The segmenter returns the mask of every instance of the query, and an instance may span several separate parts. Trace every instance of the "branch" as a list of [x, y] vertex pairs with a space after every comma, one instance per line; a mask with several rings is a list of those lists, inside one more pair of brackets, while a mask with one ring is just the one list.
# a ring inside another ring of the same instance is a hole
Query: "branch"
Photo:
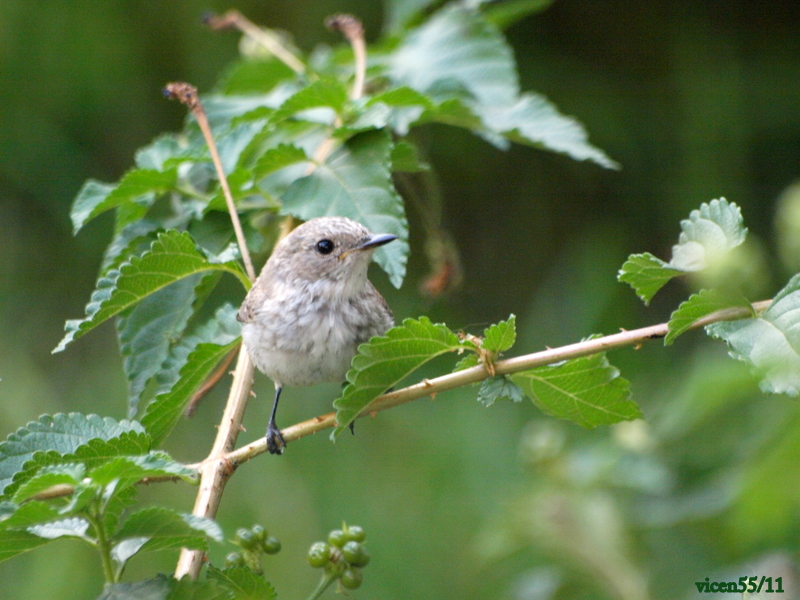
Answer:
[[354, 53], [355, 69], [355, 77], [353, 87], [350, 96], [351, 100], [357, 100], [363, 96], [367, 64], [366, 47], [364, 36], [364, 29], [361, 21], [354, 16], [349, 14], [338, 14], [327, 18], [325, 24], [328, 29], [341, 32], [350, 43]]
[[268, 29], [259, 27], [245, 17], [238, 10], [231, 10], [220, 16], [211, 14], [205, 17], [204, 21], [211, 29], [218, 30], [232, 27], [237, 29], [264, 47], [277, 58], [301, 76], [306, 73], [306, 66], [283, 45], [278, 35]]
[[237, 241], [245, 266], [248, 276], [251, 282], [255, 281], [256, 276], [238, 215], [222, 165], [216, 145], [214, 141], [206, 113], [198, 97], [196, 88], [187, 83], [178, 82], [166, 84], [164, 91], [166, 96], [171, 99], [177, 99], [191, 110], [195, 117], [202, 132], [211, 155], [212, 161], [215, 167], [231, 218]]
[[[499, 361], [494, 364], [496, 374], [504, 375], [628, 346], [638, 347], [646, 341], [663, 338], [668, 333], [668, 323], [651, 326], [601, 337], [535, 353]], [[483, 364], [464, 370], [425, 380], [402, 389], [390, 392], [378, 397], [362, 412], [361, 417], [368, 415], [373, 416], [379, 412], [428, 396], [434, 397], [438, 393], [481, 381], [491, 376]], [[283, 429], [281, 433], [287, 443], [335, 426], [335, 413], [328, 413]], [[736, 307], [718, 311], [696, 321], [689, 329], [696, 329], [714, 322], [736, 320], [752, 316], [752, 309]], [[266, 439], [259, 439], [224, 456], [233, 468], [266, 451]], [[757, 314], [766, 310], [772, 301], [768, 300], [752, 304]], [[200, 468], [203, 463], [189, 466]]]

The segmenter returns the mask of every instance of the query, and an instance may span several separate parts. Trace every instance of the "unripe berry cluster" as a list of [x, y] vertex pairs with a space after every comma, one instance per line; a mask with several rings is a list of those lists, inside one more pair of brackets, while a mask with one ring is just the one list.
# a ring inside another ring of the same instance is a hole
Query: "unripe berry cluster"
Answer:
[[325, 578], [331, 582], [338, 579], [341, 587], [348, 589], [357, 589], [363, 583], [363, 576], [362, 569], [367, 566], [371, 557], [363, 545], [367, 535], [362, 528], [356, 525], [350, 526], [343, 524], [342, 529], [335, 529], [329, 533], [327, 542], [317, 542], [311, 545], [306, 559], [313, 568], [321, 568], [325, 570]]
[[269, 535], [263, 526], [256, 524], [251, 529], [242, 528], [238, 529], [233, 543], [239, 546], [243, 550], [228, 554], [225, 561], [226, 567], [245, 566], [256, 572], [261, 572], [261, 554], [277, 554], [281, 548], [281, 542], [275, 537]]

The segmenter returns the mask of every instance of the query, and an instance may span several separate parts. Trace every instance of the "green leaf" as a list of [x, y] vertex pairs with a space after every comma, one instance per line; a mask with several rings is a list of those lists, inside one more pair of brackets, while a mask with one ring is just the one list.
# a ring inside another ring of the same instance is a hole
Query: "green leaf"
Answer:
[[[283, 102], [270, 118], [270, 124], [274, 125], [286, 119], [302, 113], [305, 120], [326, 124], [332, 124], [335, 115], [341, 112], [348, 98], [344, 84], [334, 79], [325, 79], [317, 80], [298, 91]], [[321, 108], [330, 108], [335, 112], [334, 116], [328, 111], [314, 111], [314, 113], [306, 112]]]
[[74, 202], [70, 213], [73, 224], [73, 232], [77, 233], [87, 222], [106, 211], [137, 199], [147, 194], [156, 194], [163, 193], [175, 187], [177, 175], [177, 170], [173, 168], [165, 171], [158, 171], [150, 169], [135, 169], [128, 171], [116, 185], [103, 184], [94, 180], [88, 180], [78, 194]]
[[511, 379], [518, 384], [540, 409], [547, 414], [572, 421], [586, 428], [612, 424], [625, 420], [633, 420], [642, 417], [637, 405], [630, 400], [629, 382], [619, 376], [618, 370], [609, 364], [603, 353], [566, 361], [557, 365], [540, 367], [511, 375]]
[[218, 85], [221, 92], [226, 95], [265, 93], [274, 88], [279, 82], [293, 78], [295, 74], [293, 70], [277, 59], [263, 60], [255, 60], [241, 59], [233, 64], [222, 77]]
[[430, 170], [430, 166], [420, 161], [417, 147], [409, 141], [399, 142], [393, 147], [391, 155], [392, 172], [416, 173]]
[[91, 471], [88, 477], [95, 483], [104, 486], [116, 481], [118, 490], [131, 485], [145, 478], [154, 477], [177, 477], [187, 482], [196, 482], [198, 475], [196, 470], [188, 468], [182, 464], [175, 461], [167, 454], [161, 451], [153, 451], [145, 455], [135, 456], [122, 456], [112, 459]]
[[82, 464], [66, 463], [64, 464], [49, 466], [40, 469], [35, 476], [21, 485], [14, 495], [13, 502], [20, 503], [36, 495], [57, 485], [64, 484], [72, 486], [76, 485], [82, 480], [85, 473], [85, 468]]
[[155, 445], [160, 445], [179, 420], [186, 406], [197, 390], [214, 370], [219, 362], [239, 345], [239, 324], [235, 319], [236, 309], [227, 303], [217, 311], [214, 317], [206, 324], [197, 328], [194, 333], [185, 338], [171, 350], [169, 358], [165, 362], [157, 379], [160, 384], [160, 389], [152, 403], [148, 406], [142, 418], [142, 423], [152, 438]]
[[164, 575], [158, 575], [156, 578], [132, 583], [123, 583], [111, 585], [106, 585], [97, 600], [166, 600], [170, 597], [169, 595], [175, 581]]
[[630, 255], [618, 273], [618, 281], [629, 284], [647, 306], [656, 293], [671, 279], [684, 273], [678, 269], [672, 268], [666, 263], [649, 253]]
[[7, 530], [0, 530], [0, 562], [4, 561], [32, 549], [48, 543], [51, 540], [40, 537], [26, 531], [14, 530], [11, 529]]
[[425, 23], [408, 34], [399, 47], [389, 58], [389, 75], [397, 83], [408, 86], [439, 101], [452, 97], [451, 91], [454, 85], [466, 91], [480, 103], [488, 105], [508, 105], [514, 102], [519, 92], [519, 86], [512, 52], [501, 33], [493, 26], [488, 23], [475, 11], [451, 4], [435, 14]]
[[530, 15], [544, 10], [552, 4], [554, 0], [507, 0], [497, 3], [493, 3], [485, 9], [485, 16], [488, 21], [501, 29], [506, 29], [521, 19]]
[[232, 593], [235, 600], [277, 600], [277, 595], [273, 587], [260, 575], [245, 567], [238, 567], [226, 568], [221, 570], [209, 565], [206, 576], [211, 580], [215, 580], [221, 587]]
[[158, 371], [166, 358], [173, 341], [179, 338], [193, 312], [193, 302], [195, 298], [195, 289], [204, 277], [199, 273], [183, 279], [146, 297], [129, 312], [120, 318], [117, 324], [124, 370], [129, 382], [128, 415], [130, 419], [136, 415], [141, 397], [147, 384]]
[[374, 256], [377, 263], [386, 271], [394, 287], [400, 287], [404, 278], [409, 247], [408, 242], [408, 226], [402, 200], [395, 190], [391, 177], [390, 167], [392, 143], [387, 131], [370, 131], [351, 138], [311, 174], [294, 182], [283, 196], [282, 212], [304, 220], [324, 216], [341, 216], [350, 218], [363, 224], [374, 233], [395, 234], [399, 239], [377, 249]]
[[59, 515], [58, 511], [49, 503], [42, 501], [29, 501], [21, 505], [17, 505], [13, 503], [7, 502], [0, 504], [0, 530], [13, 529], [24, 529], [34, 524], [55, 520]]
[[667, 263], [648, 253], [631, 255], [618, 274], [618, 280], [629, 284], [643, 301], [647, 305], [657, 291], [671, 279], [689, 272], [696, 272], [721, 263], [729, 251], [744, 242], [747, 233], [739, 207], [721, 198], [707, 203], [703, 203], [700, 208], [691, 212], [689, 218], [681, 222], [682, 231], [677, 245], [673, 246], [671, 262]]
[[386, 27], [388, 31], [395, 33], [409, 25], [409, 23], [421, 14], [428, 6], [439, 4], [442, 0], [390, 0], [385, 3]]
[[482, 348], [496, 354], [503, 352], [511, 348], [514, 344], [516, 340], [515, 315], [511, 314], [508, 320], [500, 322], [491, 326], [484, 331], [484, 338], [482, 344]]
[[609, 158], [603, 151], [589, 143], [587, 133], [583, 125], [575, 119], [561, 114], [555, 106], [543, 96], [532, 93], [523, 93], [510, 105], [486, 105], [477, 110], [485, 126], [492, 131], [513, 141], [565, 154], [576, 160], [590, 160], [605, 168], [612, 169], [620, 169], [619, 164]]
[[[33, 458], [34, 454], [53, 450], [56, 455], [69, 455], [92, 441], [110, 441], [120, 437], [127, 433], [143, 434], [144, 430], [139, 423], [128, 421], [118, 422], [108, 417], [104, 418], [94, 415], [84, 415], [78, 413], [46, 415], [9, 435], [6, 441], [0, 443], [0, 491], [5, 491], [15, 474], [21, 471], [24, 465]], [[96, 453], [92, 447], [86, 451]]]
[[500, 375], [483, 380], [479, 389], [478, 400], [487, 407], [491, 406], [496, 400], [508, 399], [514, 402], [521, 402], [525, 397], [525, 393], [519, 386], [507, 376]]
[[90, 539], [87, 533], [90, 527], [90, 523], [86, 519], [78, 517], [71, 517], [42, 524], [38, 524], [28, 527], [27, 531], [42, 538], [50, 540], [57, 539], [63, 537], [72, 537], [86, 540]]
[[681, 222], [682, 233], [680, 235], [678, 244], [673, 248], [670, 266], [686, 272], [695, 272], [705, 269], [721, 259], [727, 252], [743, 243], [747, 233], [739, 207], [733, 203], [728, 203], [724, 197], [709, 203], [702, 203], [700, 208], [691, 212], [689, 218]]
[[389, 330], [385, 336], [372, 338], [368, 343], [360, 345], [358, 354], [353, 358], [351, 370], [347, 374], [348, 384], [333, 405], [337, 410], [337, 427], [333, 433], [332, 439], [344, 431], [373, 400], [424, 364], [439, 355], [461, 349], [461, 343], [457, 335], [442, 324], [434, 324], [425, 316], [418, 320], [406, 319], [402, 324]]
[[66, 334], [54, 352], [62, 351], [69, 343], [93, 329], [99, 324], [136, 304], [148, 296], [183, 278], [199, 273], [216, 270], [232, 273], [248, 288], [250, 284], [238, 262], [213, 263], [201, 253], [188, 232], [168, 231], [158, 235], [157, 241], [153, 243], [150, 250], [139, 257], [133, 257], [121, 265], [119, 269], [112, 269], [99, 279], [96, 289], [86, 309], [87, 316], [83, 319], [66, 321]]
[[140, 551], [154, 551], [169, 548], [178, 548], [183, 547], [200, 550], [208, 550], [208, 539], [212, 539], [218, 542], [222, 542], [223, 536], [222, 531], [213, 520], [160, 507], [149, 507], [131, 514], [124, 522], [111, 541], [116, 545], [125, 539], [147, 538], [146, 542], [140, 547]]
[[668, 325], [669, 330], [664, 340], [665, 346], [672, 344], [676, 338], [685, 332], [699, 319], [722, 309], [734, 307], [746, 307], [752, 309], [750, 303], [744, 298], [740, 296], [736, 297], [725, 295], [716, 290], [701, 290], [682, 303], [671, 315]]
[[455, 372], [467, 369], [481, 364], [481, 360], [477, 353], [471, 352], [463, 358], [457, 362], [453, 370]]
[[259, 158], [253, 169], [254, 179], [259, 180], [276, 171], [301, 162], [306, 162], [310, 160], [303, 149], [290, 144], [281, 144], [276, 147], [268, 150]]
[[800, 274], [794, 276], [773, 300], [768, 309], [759, 317], [734, 321], [718, 322], [705, 326], [708, 334], [726, 341], [729, 347], [729, 352], [732, 357], [747, 363], [754, 374], [759, 380], [759, 387], [766, 393], [784, 393], [791, 396], [800, 395]]
[[[458, 118], [450, 118], [452, 124], [470, 129], [504, 150], [510, 140], [566, 154], [577, 160], [591, 160], [605, 168], [618, 168], [617, 164], [606, 156], [604, 152], [590, 144], [584, 127], [573, 118], [564, 116], [542, 96], [530, 93], [521, 94], [513, 54], [501, 32], [477, 11], [453, 3], [438, 12], [424, 24], [409, 34], [389, 60], [389, 76], [395, 83], [408, 86], [421, 93], [429, 96], [436, 102], [459, 100], [478, 121], [461, 114]], [[422, 120], [429, 119], [447, 121], [439, 111], [429, 111]], [[407, 117], [404, 126], [416, 119]]]

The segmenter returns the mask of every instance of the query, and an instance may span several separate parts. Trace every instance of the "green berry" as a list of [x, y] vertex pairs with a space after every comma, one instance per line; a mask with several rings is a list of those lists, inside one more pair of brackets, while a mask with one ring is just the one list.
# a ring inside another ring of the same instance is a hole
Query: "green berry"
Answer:
[[256, 549], [260, 544], [253, 531], [252, 530], [241, 528], [236, 532], [236, 543], [244, 549], [252, 551]]
[[310, 566], [317, 568], [325, 567], [330, 562], [330, 546], [324, 542], [315, 542], [310, 548], [307, 555], [307, 560]]
[[265, 541], [267, 538], [267, 533], [264, 527], [261, 524], [257, 524], [252, 527], [252, 532], [257, 540], [261, 542]]
[[279, 539], [273, 536], [269, 536], [266, 540], [261, 543], [264, 552], [271, 555], [280, 552], [281, 548], [281, 543]]
[[357, 589], [363, 582], [363, 575], [360, 569], [356, 568], [347, 568], [342, 574], [340, 580], [342, 586], [347, 589]]
[[333, 530], [329, 533], [328, 540], [330, 544], [339, 548], [343, 547], [347, 541], [344, 531], [337, 529], [338, 530]]
[[241, 554], [237, 552], [231, 552], [226, 556], [225, 561], [225, 566], [229, 568], [234, 567], [245, 566], [245, 561]]
[[353, 525], [346, 529], [345, 534], [347, 540], [351, 541], [360, 542], [364, 542], [366, 538], [366, 534], [362, 527], [357, 525]]
[[361, 543], [354, 541], [348, 541], [342, 549], [342, 554], [347, 562], [352, 566], [357, 567], [364, 567], [370, 562], [370, 556], [366, 551]]

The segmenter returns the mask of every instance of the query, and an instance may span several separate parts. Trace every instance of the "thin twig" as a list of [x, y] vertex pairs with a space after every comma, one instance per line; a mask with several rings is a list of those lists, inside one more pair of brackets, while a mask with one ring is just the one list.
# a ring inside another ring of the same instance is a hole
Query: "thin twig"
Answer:
[[[656, 325], [593, 339], [561, 347], [496, 362], [495, 369], [497, 374], [509, 374], [588, 355], [629, 346], [637, 347], [646, 341], [663, 338], [669, 331], [667, 322]], [[371, 415], [422, 398], [432, 396], [440, 392], [475, 383], [490, 376], [483, 364], [471, 368], [432, 379], [426, 379], [413, 385], [380, 396], [365, 409], [360, 416]], [[216, 458], [185, 466], [201, 473], [212, 463], [219, 463], [225, 466], [226, 478], [241, 464], [266, 451], [266, 439], [261, 439], [232, 451], [233, 440], [229, 439], [223, 444], [218, 439], [212, 455]], [[715, 322], [736, 320], [753, 316], [753, 310], [758, 315], [768, 308], [772, 300], [752, 303], [752, 309], [744, 307], [731, 308], [718, 311], [696, 321], [689, 329], [696, 329]], [[335, 426], [335, 413], [328, 413], [288, 427], [281, 431], [286, 443]], [[32, 497], [37, 500], [66, 496], [74, 492], [73, 485], [56, 485]], [[177, 476], [147, 478], [138, 483], [153, 483], [165, 481], [178, 481]], [[232, 417], [226, 408], [223, 424], [229, 422]], [[245, 388], [237, 389], [230, 390], [232, 395], [245, 393]], [[250, 364], [246, 384], [252, 380], [252, 364]], [[248, 354], [243, 351], [239, 357], [241, 363]], [[221, 449], [221, 454], [214, 453]], [[249, 395], [249, 385], [246, 390]]]
[[[213, 448], [200, 469], [201, 480], [193, 511], [193, 515], [212, 518], [216, 515], [225, 485], [233, 469], [225, 457], [235, 446], [251, 391], [254, 368], [248, 352], [240, 352], [223, 418], [219, 426]], [[206, 140], [225, 198], [247, 274], [251, 282], [255, 281], [256, 276], [238, 215], [205, 112], [194, 87], [185, 83], [171, 83], [166, 86], [165, 91], [170, 98], [178, 99], [192, 111]], [[206, 555], [201, 551], [193, 551], [183, 548], [174, 575], [179, 579], [187, 574], [196, 580]]]
[[245, 17], [238, 10], [231, 10], [221, 15], [208, 15], [204, 20], [209, 27], [216, 30], [233, 27], [237, 29], [264, 47], [278, 59], [300, 75], [306, 74], [306, 65], [283, 45], [278, 35], [268, 29], [259, 27]]
[[325, 22], [326, 27], [332, 30], [341, 32], [350, 43], [354, 53], [355, 70], [354, 79], [354, 83], [350, 95], [351, 100], [356, 100], [363, 96], [367, 64], [366, 44], [364, 36], [364, 30], [362, 22], [357, 18], [350, 14], [338, 14], [327, 18]]
[[[637, 346], [646, 341], [663, 338], [669, 331], [667, 322], [660, 324], [592, 339], [561, 347], [499, 361], [494, 364], [496, 373], [501, 375], [514, 373], [571, 359], [629, 346]], [[360, 416], [371, 415], [425, 397], [434, 396], [438, 393], [478, 382], [491, 376], [483, 364], [432, 379], [427, 379], [402, 389], [387, 393], [377, 398], [363, 410]], [[287, 443], [317, 432], [336, 426], [335, 413], [330, 413], [284, 428], [281, 433]], [[752, 316], [751, 308], [731, 308], [715, 312], [700, 319], [692, 325], [690, 329], [696, 329], [715, 322], [740, 319]], [[252, 458], [266, 451], [266, 439], [259, 439], [226, 455], [227, 459], [234, 468]], [[766, 309], [772, 301], [760, 301], [752, 305], [757, 314]]]
[[226, 372], [237, 353], [241, 350], [241, 343], [224, 358], [211, 375], [207, 378], [196, 392], [195, 392], [184, 411], [184, 416], [189, 418], [193, 416], [202, 398], [216, 385]]
[[194, 115], [202, 132], [209, 149], [226, 202], [231, 218], [236, 237], [249, 279], [253, 282], [256, 278], [255, 272], [238, 215], [216, 145], [214, 141], [206, 113], [199, 99], [196, 88], [187, 83], [176, 82], [167, 84], [164, 90], [167, 97], [171, 99], [177, 99], [189, 108]]

